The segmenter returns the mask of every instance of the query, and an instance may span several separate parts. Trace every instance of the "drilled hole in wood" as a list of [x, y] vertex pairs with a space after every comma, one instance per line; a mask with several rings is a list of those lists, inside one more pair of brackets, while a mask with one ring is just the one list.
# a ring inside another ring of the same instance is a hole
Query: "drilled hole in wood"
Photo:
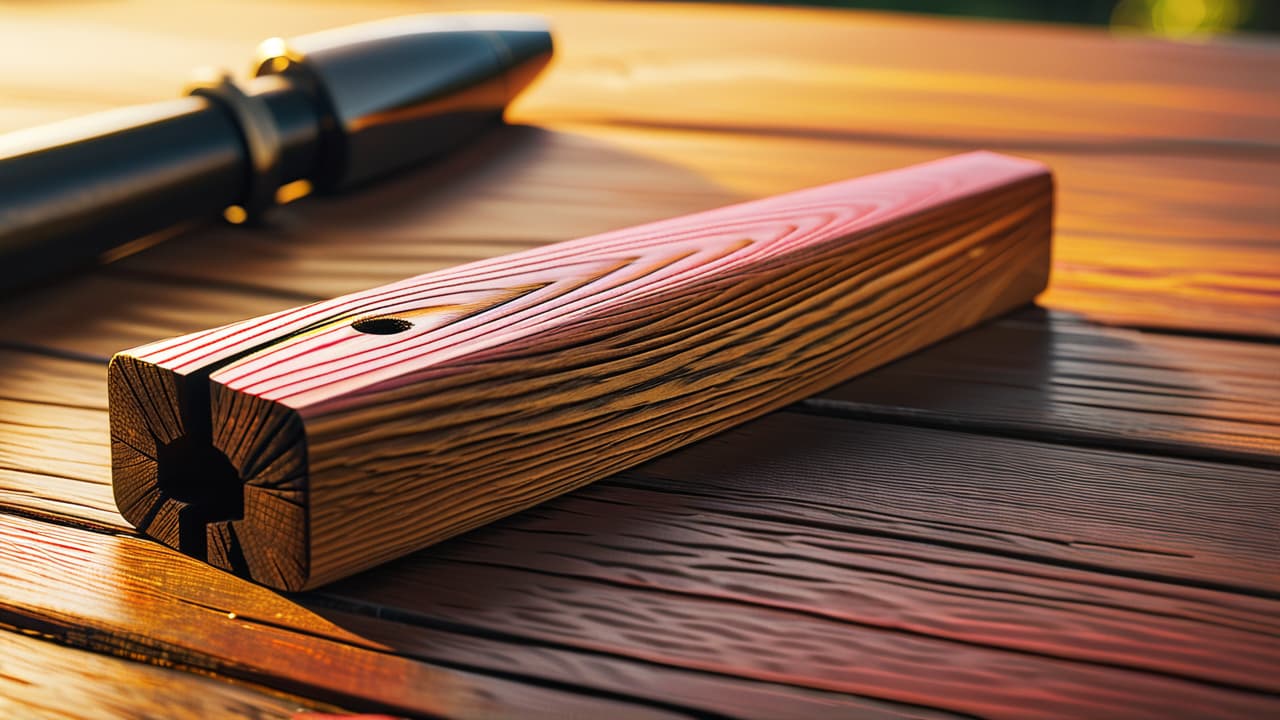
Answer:
[[351, 325], [354, 329], [360, 332], [369, 334], [384, 335], [396, 334], [410, 329], [413, 325], [409, 321], [393, 317], [375, 317], [357, 320]]

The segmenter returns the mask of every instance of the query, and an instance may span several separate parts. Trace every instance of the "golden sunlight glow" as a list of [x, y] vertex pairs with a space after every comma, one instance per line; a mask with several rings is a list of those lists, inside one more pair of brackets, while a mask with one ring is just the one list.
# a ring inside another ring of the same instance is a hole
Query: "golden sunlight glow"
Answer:
[[261, 42], [257, 49], [258, 63], [264, 63], [271, 72], [282, 72], [289, 68], [291, 64], [301, 59], [289, 47], [285, 40], [279, 37], [274, 37]]
[[247, 211], [243, 207], [236, 205], [231, 205], [223, 211], [223, 216], [226, 221], [232, 224], [242, 224], [247, 220], [248, 216]]
[[287, 45], [284, 39], [280, 37], [272, 37], [262, 42], [258, 49], [260, 57], [269, 58], [288, 55], [288, 50]]
[[289, 203], [302, 198], [308, 195], [312, 192], [313, 188], [312, 184], [306, 179], [301, 179], [284, 185], [279, 187], [276, 192], [276, 202], [281, 205]]
[[1250, 0], [1122, 0], [1112, 13], [1112, 27], [1119, 29], [1135, 29], [1173, 38], [1183, 38], [1206, 34], [1231, 31], [1243, 23], [1251, 15], [1252, 5]]

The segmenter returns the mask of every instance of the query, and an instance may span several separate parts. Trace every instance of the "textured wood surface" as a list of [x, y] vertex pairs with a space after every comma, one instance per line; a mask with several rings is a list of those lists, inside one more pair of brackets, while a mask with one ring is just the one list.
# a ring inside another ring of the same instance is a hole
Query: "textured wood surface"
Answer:
[[[1276, 91], [1280, 52], [1264, 41], [1176, 44], [1074, 29], [819, 11], [610, 3], [550, 7], [562, 56], [512, 114], [519, 124], [446, 163], [343, 198], [305, 198], [267, 229], [201, 227], [98, 270], [0, 303], [1, 622], [71, 645], [44, 687], [68, 687], [106, 654], [249, 683], [362, 711], [457, 717], [550, 715], [784, 718], [847, 717], [1263, 717], [1275, 715], [1277, 664], [1277, 393], [1279, 228]], [[531, 247], [917, 162], [981, 146], [1032, 157], [1053, 167], [1058, 188], [1055, 264], [1045, 312], [1024, 311], [716, 439], [318, 592], [279, 596], [131, 536], [109, 497], [105, 362], [116, 350]], [[7, 4], [0, 40], [0, 129], [173, 96], [192, 66], [214, 62], [241, 69], [258, 40], [430, 7], [422, 3], [196, 3]], [[103, 679], [94, 696], [126, 716], [144, 714], [151, 701]], [[59, 703], [37, 684], [26, 697]]]
[[1069, 444], [1136, 449], [1169, 456], [1217, 459], [1276, 467], [1280, 447], [1280, 348], [1275, 345], [1169, 335], [1091, 325], [1074, 316], [1030, 308], [939, 345], [933, 351], [904, 358], [873, 375], [841, 385], [802, 402], [808, 412], [1050, 440]]
[[0, 631], [0, 716], [25, 720], [137, 720], [141, 718], [171, 718], [175, 720], [202, 720], [214, 717], [248, 717], [266, 720], [287, 720], [309, 711], [340, 713], [339, 709], [291, 699], [240, 684], [223, 683], [182, 672], [95, 654], [84, 653], [17, 633]]
[[[1056, 269], [1046, 304], [1110, 323], [1280, 336], [1280, 300], [1276, 300], [1280, 213], [1271, 191], [1280, 181], [1280, 148], [1275, 87], [1280, 61], [1267, 43], [1175, 44], [1143, 38], [1108, 38], [1097, 31], [1018, 24], [987, 24], [813, 10], [699, 7], [538, 4], [557, 24], [559, 57], [545, 78], [513, 107], [512, 120], [539, 127], [445, 188], [421, 175], [307, 216], [295, 239], [328, 236], [349, 250], [329, 264], [335, 247], [298, 249], [278, 237], [266, 258], [287, 261], [285, 272], [244, 273], [215, 249], [216, 263], [163, 262], [164, 273], [216, 273], [236, 282], [295, 284], [316, 264], [357, 271], [379, 254], [362, 255], [349, 234], [395, 229], [400, 258], [432, 252], [420, 239], [560, 240], [982, 147], [1025, 155], [1054, 166], [1061, 190]], [[0, 66], [23, 68], [1, 81], [0, 130], [121, 104], [171, 97], [192, 66], [214, 63], [240, 69], [261, 36], [294, 34], [390, 14], [475, 5], [401, 2], [326, 3], [299, 14], [290, 3], [185, 4], [138, 0], [52, 11], [37, 5], [7, 8]], [[74, 52], [43, 53], [41, 47], [78, 45], [95, 54], [91, 70]], [[361, 281], [310, 292], [322, 299], [371, 286]], [[418, 272], [396, 267], [374, 285]], [[528, 2], [490, 5], [530, 10]], [[475, 257], [440, 260], [442, 267]]]
[[60, 642], [109, 654], [149, 657], [197, 670], [218, 673], [367, 709], [432, 716], [562, 717], [570, 713], [609, 717], [666, 717], [665, 713], [626, 703], [594, 698], [388, 655], [380, 645], [347, 633], [284, 598], [221, 573], [205, 570], [196, 562], [143, 539], [99, 534], [13, 517], [0, 518], [0, 562], [9, 581], [0, 590], [0, 622], [33, 630]]
[[[78, 645], [75, 626], [129, 638], [131, 652], [164, 653], [200, 667], [366, 709], [385, 709], [402, 689], [342, 645], [377, 646], [418, 663], [442, 663], [646, 703], [658, 699], [637, 688], [661, 687], [667, 705], [746, 717], [810, 717], [824, 709], [893, 715], [920, 704], [941, 712], [998, 717], [1085, 715], [1116, 704], [1155, 718], [1189, 708], [1242, 717], [1274, 711], [1275, 601], [1279, 543], [1272, 520], [1280, 510], [1276, 472], [932, 431], [788, 415], [768, 418], [428, 551], [315, 593], [286, 599], [140, 540], [13, 520], [7, 533], [5, 574], [20, 579], [2, 603], [25, 624], [46, 627], [50, 612], [69, 619], [52, 632]], [[249, 662], [244, 655], [267, 644], [345, 663], [372, 683], [361, 693], [330, 681], [311, 664]], [[1181, 497], [1218, 494], [1216, 507], [1181, 508]], [[217, 642], [182, 637], [179, 629], [198, 622]], [[58, 590], [62, 576], [83, 578], [76, 591]], [[169, 631], [150, 626], [160, 612]]]
[[988, 153], [972, 153], [469, 264], [244, 322], [147, 345], [113, 356], [109, 376], [114, 493], [123, 516], [145, 533], [198, 558], [283, 590], [315, 587], [491, 521], [792, 402], [1030, 301], [1047, 283], [1052, 213], [1052, 177], [1037, 163]]

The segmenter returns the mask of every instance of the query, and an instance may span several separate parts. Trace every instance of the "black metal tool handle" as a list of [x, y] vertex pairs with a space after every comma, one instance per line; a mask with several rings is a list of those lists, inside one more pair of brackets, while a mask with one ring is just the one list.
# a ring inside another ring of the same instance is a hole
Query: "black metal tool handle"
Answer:
[[263, 213], [274, 203], [278, 187], [305, 179], [321, 190], [338, 190], [365, 182], [388, 172], [441, 155], [499, 121], [507, 104], [530, 83], [551, 57], [552, 39], [546, 23], [536, 16], [501, 15], [409, 16], [262, 44], [255, 77], [241, 86], [225, 76], [204, 77], [183, 99], [123, 109], [0, 136], [0, 293], [85, 265], [117, 245], [186, 220], [215, 216], [233, 205], [248, 217]]

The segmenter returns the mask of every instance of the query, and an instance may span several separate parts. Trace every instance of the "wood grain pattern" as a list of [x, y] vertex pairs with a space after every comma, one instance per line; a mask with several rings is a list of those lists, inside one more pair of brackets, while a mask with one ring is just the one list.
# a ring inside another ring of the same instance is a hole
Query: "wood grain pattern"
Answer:
[[102, 534], [0, 514], [0, 574], [7, 579], [0, 587], [0, 624], [22, 627], [63, 643], [101, 653], [140, 658], [252, 682], [360, 710], [433, 717], [500, 717], [561, 718], [566, 716], [670, 719], [678, 715], [638, 703], [567, 692], [388, 654], [385, 647], [352, 634], [280, 596], [220, 572], [144, 539]]
[[1280, 449], [1280, 349], [1277, 345], [1163, 335], [1158, 333], [1101, 327], [1082, 322], [1078, 317], [1031, 308], [1006, 317], [800, 402], [804, 411], [1095, 446], [1135, 449], [1156, 454], [1277, 466]]
[[[1093, 30], [1032, 25], [945, 21], [920, 17], [793, 8], [692, 6], [538, 3], [561, 35], [555, 72], [514, 108], [516, 119], [547, 122], [557, 118], [642, 122], [661, 127], [697, 124], [729, 130], [759, 128], [784, 132], [867, 134], [889, 142], [905, 134], [942, 139], [969, 147], [1012, 138], [1031, 144], [1102, 141], [1155, 139], [1178, 151], [1250, 151], [1249, 143], [1276, 144], [1274, 81], [1280, 59], [1268, 44], [1221, 39], [1207, 44], [1175, 44], [1142, 37], [1115, 37]], [[380, 0], [364, 3], [327, 3], [301, 15], [288, 3], [238, 0], [179, 8], [159, 0], [139, 0], [128, 5], [54, 10], [14, 7], [7, 19], [0, 65], [26, 68], [31, 53], [54, 42], [99, 50], [99, 71], [88, 75], [75, 53], [58, 54], [25, 73], [11, 73], [0, 86], [14, 99], [13, 122], [23, 121], [18, 109], [75, 112], [84, 107], [148, 101], [173, 93], [188, 68], [209, 62], [239, 68], [264, 34], [293, 35], [402, 13], [472, 8], [465, 0], [419, 2]], [[529, 9], [528, 2], [494, 0], [488, 7]], [[170, 63], [147, 63], [148, 51], [163, 54]], [[146, 29], [147, 50], [139, 49], [139, 27]]]
[[[343, 198], [311, 198], [287, 207], [270, 229], [202, 227], [103, 268], [0, 305], [0, 519], [26, 524], [0, 544], [0, 601], [6, 625], [43, 628], [76, 647], [313, 694], [357, 710], [470, 717], [656, 714], [706, 718], [1241, 716], [1275, 716], [1276, 518], [1276, 344], [1244, 341], [1280, 337], [1280, 218], [1275, 87], [1280, 51], [1258, 41], [1166, 42], [1083, 30], [797, 9], [597, 3], [548, 6], [562, 53], [550, 75], [512, 110], [519, 127], [446, 163]], [[1041, 300], [1049, 316], [1015, 315], [800, 405], [774, 416], [318, 592], [282, 597], [132, 537], [110, 498], [104, 363], [115, 350], [554, 241], [927, 160], [976, 146], [1026, 155], [1054, 168], [1058, 194], [1053, 283]], [[124, 3], [7, 4], [1, 30], [0, 130], [173, 95], [191, 67], [210, 62], [240, 69], [258, 40], [451, 4], [392, 0], [313, 3], [132, 1]], [[84, 676], [73, 667], [48, 666], [46, 702]], [[442, 704], [421, 673], [463, 690]], [[126, 689], [105, 683], [96, 697], [125, 701]], [[493, 687], [498, 703], [470, 703]]]
[[936, 544], [968, 547], [1007, 557], [1027, 555], [1047, 564], [1081, 567], [1181, 585], [1216, 588], [1245, 595], [1274, 598], [1280, 588], [1277, 515], [1279, 471], [1215, 463], [873, 423], [828, 424], [828, 418], [787, 414], [765, 418], [689, 449], [659, 459], [635, 471], [672, 489], [697, 477], [706, 496], [735, 496], [734, 487], [749, 487], [761, 504], [767, 498], [785, 507], [790, 518], [810, 517], [817, 523], [859, 522], [872, 533], [891, 537], [918, 521]]
[[[1275, 472], [1138, 456], [789, 414], [770, 417], [317, 593], [280, 597], [150, 543], [15, 520], [30, 533], [9, 534], [0, 569], [21, 581], [6, 597], [29, 625], [50, 611], [131, 643], [176, 642], [216, 671], [313, 695], [325, 672], [310, 664], [243, 662], [269, 626], [271, 642], [351, 663], [332, 643], [381, 647], [384, 660], [352, 663], [338, 692], [365, 686], [355, 707], [373, 708], [401, 690], [381, 670], [397, 658], [448, 664], [633, 698], [659, 686], [667, 706], [740, 717], [885, 716], [933, 713], [1000, 717], [1086, 715], [1121, 705], [1136, 717], [1175, 714], [1182, 707], [1228, 717], [1266, 714], [1275, 708], [1277, 552]], [[1212, 513], [1196, 517], [1179, 508], [1180, 497], [1221, 495]], [[799, 465], [790, 453], [798, 447], [812, 461]], [[77, 590], [58, 590], [73, 577]]]
[[[883, 144], [826, 139], [570, 125], [511, 129], [447, 167], [448, 185], [430, 171], [403, 177], [358, 196], [318, 199], [287, 209], [272, 232], [209, 228], [127, 259], [118, 267], [143, 270], [153, 276], [190, 278], [242, 287], [250, 280], [261, 289], [319, 299], [398, 280], [409, 267], [426, 271], [616, 227], [939, 157], [947, 150], [922, 143]], [[1043, 304], [1111, 324], [1280, 337], [1280, 299], [1267, 290], [1280, 282], [1280, 208], [1271, 189], [1280, 183], [1280, 163], [1236, 158], [1077, 153], [1045, 149], [1027, 155], [1053, 168], [1057, 190], [1054, 271]], [[1012, 145], [996, 143], [991, 149], [1015, 151]]]
[[1041, 165], [978, 153], [528, 251], [129, 351], [113, 357], [110, 373], [113, 479], [117, 504], [128, 521], [172, 546], [278, 588], [296, 589], [318, 585], [462, 532], [787, 403], [1030, 300], [1047, 282], [1051, 201], [1051, 180]]
[[308, 711], [341, 712], [338, 708], [266, 693], [250, 686], [227, 683], [190, 674], [63, 647], [20, 634], [0, 631], [0, 716], [24, 720], [137, 720], [141, 718], [169, 718], [173, 720], [203, 720], [213, 717], [288, 720]]
[[[1272, 198], [1280, 173], [1274, 85], [1280, 54], [1270, 45], [1221, 39], [1205, 44], [1170, 43], [1083, 30], [776, 8], [698, 8], [667, 5], [640, 10], [609, 4], [543, 5], [562, 37], [556, 69], [512, 109], [511, 119], [547, 129], [546, 136], [506, 146], [498, 160], [451, 166], [447, 182], [429, 176], [337, 203], [325, 200], [273, 233], [201, 231], [211, 251], [183, 258], [189, 236], [150, 264], [170, 275], [217, 275], [232, 282], [307, 288], [308, 298], [325, 298], [503, 251], [493, 238], [560, 240], [980, 147], [1026, 155], [1054, 167], [1062, 192], [1054, 283], [1044, 302], [1110, 323], [1279, 337], [1280, 305], [1275, 293], [1280, 208]], [[171, 3], [139, 0], [126, 4], [13, 7], [0, 31], [0, 67], [23, 68], [0, 78], [0, 126], [6, 129], [115, 105], [170, 98], [191, 66], [213, 63], [239, 68], [263, 35], [298, 33], [405, 12], [462, 7], [448, 2], [329, 3], [300, 15], [286, 3]], [[67, 51], [36, 64], [25, 61], [50, 44], [96, 50], [91, 74], [78, 54]], [[401, 243], [360, 254], [367, 236], [395, 232]], [[458, 242], [481, 244], [473, 253], [446, 248], [433, 260], [431, 249]], [[379, 278], [354, 277], [384, 257]], [[404, 206], [432, 208], [430, 215], [410, 217]], [[401, 267], [407, 252], [424, 264]]]
[[[1048, 562], [1097, 563], [1126, 572], [1178, 577], [1186, 582], [1220, 582], [1229, 577], [1233, 584], [1262, 594], [1280, 590], [1258, 562], [1266, 559], [1275, 533], [1251, 534], [1251, 528], [1265, 528], [1274, 496], [1275, 472], [1246, 467], [1128, 454], [970, 434], [957, 435], [932, 429], [872, 425], [790, 412], [777, 421], [765, 420], [729, 432], [723, 445], [716, 441], [703, 442], [683, 456], [707, 459], [698, 477], [708, 493], [728, 492], [738, 480], [716, 481], [725, 460], [760, 452], [759, 469], [747, 474], [753, 483], [762, 483], [786, 465], [788, 442], [815, 467], [814, 477], [844, 477], [874, 487], [897, 488], [844, 498], [843, 503], [862, 507], [873, 499], [887, 503], [881, 510], [889, 516], [912, 515], [936, 506], [961, 509], [946, 499], [968, 484], [990, 492], [989, 500], [1008, 510], [985, 516], [979, 503], [967, 508], [964, 515], [944, 518], [974, 529], [988, 525], [997, 540], [979, 547], [991, 552], [1035, 538], [1049, 538], [1033, 544]], [[6, 429], [19, 470], [5, 469], [1, 474], [4, 508], [117, 531], [127, 526], [111, 506], [105, 412], [97, 411], [96, 430], [81, 441], [44, 442], [48, 438], [72, 435], [67, 431]], [[49, 428], [71, 425], [88, 411], [52, 406], [26, 405], [19, 410]], [[1174, 555], [1108, 551], [1108, 538], [1150, 538], [1156, 531], [1158, 547], [1174, 547]], [[981, 470], [960, 456], [968, 444], [976, 454], [1006, 459], [998, 467]], [[1220, 498], [1213, 512], [1194, 506], [1178, 509], [1182, 497]], [[1054, 483], [1028, 483], [1023, 467], [1040, 467]], [[53, 478], [44, 467], [61, 461], [76, 474]], [[1088, 540], [1078, 543], [1082, 514], [1093, 518]], [[1035, 518], [1024, 518], [1017, 507], [1043, 508]], [[979, 541], [982, 536], [968, 531], [948, 540]], [[1133, 502], [1145, 485], [1155, 489], [1140, 503]], [[859, 459], [853, 467], [842, 467], [845, 455]], [[812, 459], [814, 443], [826, 454]], [[1164, 439], [1157, 432], [1147, 442], [1154, 445]], [[967, 410], [980, 420], [980, 405]], [[899, 387], [903, 397], [911, 397], [910, 387]], [[917, 445], [938, 451], [904, 450]], [[1003, 539], [1006, 531], [1023, 540]], [[1222, 486], [1234, 493], [1222, 499]], [[921, 383], [915, 376], [899, 382]], [[1000, 393], [1000, 386], [993, 384], [989, 392]], [[870, 375], [890, 373], [891, 366]], [[1074, 477], [1082, 484], [1063, 484]], [[942, 495], [927, 492], [936, 485]], [[665, 461], [647, 466], [661, 469]]]

